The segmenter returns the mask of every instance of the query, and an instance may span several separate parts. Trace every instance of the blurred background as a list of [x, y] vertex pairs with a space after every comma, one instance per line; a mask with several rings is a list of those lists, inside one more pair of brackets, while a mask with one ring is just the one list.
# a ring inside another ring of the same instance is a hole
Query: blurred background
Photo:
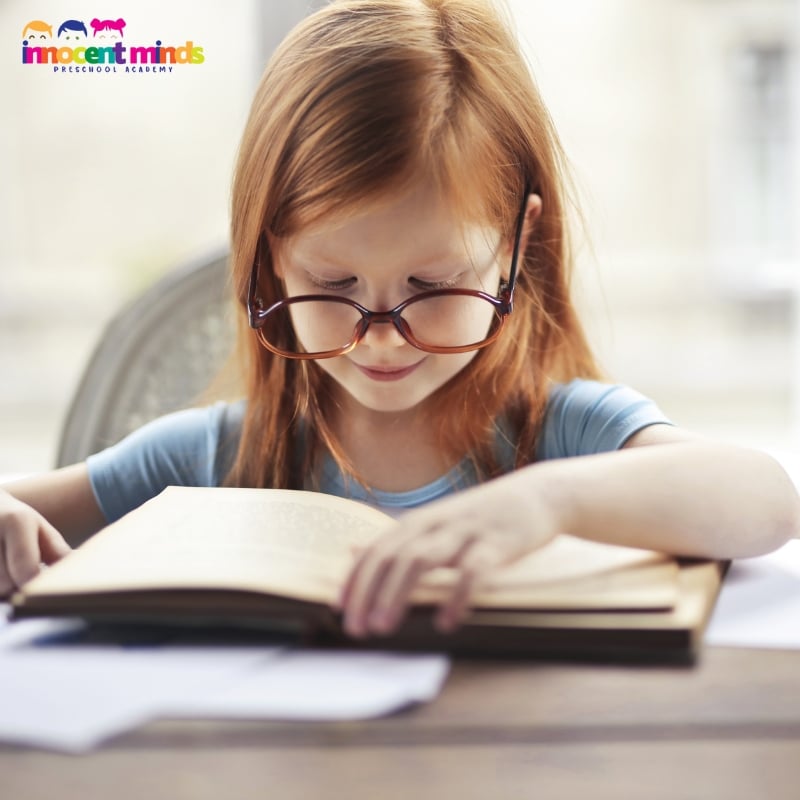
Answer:
[[[797, 56], [799, 0], [513, 0], [507, 4], [570, 159], [584, 225], [579, 232], [575, 290], [601, 363], [610, 376], [651, 395], [678, 424], [727, 440], [764, 447], [796, 448], [800, 442], [800, 195], [800, 75]], [[4, 0], [0, 5], [0, 90], [4, 121], [0, 128], [0, 474], [27, 472], [51, 467], [63, 418], [87, 360], [113, 313], [167, 271], [227, 246], [230, 180], [238, 142], [261, 69], [276, 43], [315, 3], [290, 0], [214, 0], [122, 0], [107, 12], [127, 20], [126, 37], [138, 44], [192, 42], [203, 47], [206, 61], [163, 75], [56, 74], [19, 63], [23, 27], [34, 18], [54, 22], [97, 17], [97, 3], [80, 0]]]

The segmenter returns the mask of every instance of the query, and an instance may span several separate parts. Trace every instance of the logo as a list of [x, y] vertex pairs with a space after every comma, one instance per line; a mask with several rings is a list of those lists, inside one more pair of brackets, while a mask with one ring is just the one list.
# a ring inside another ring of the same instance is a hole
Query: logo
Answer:
[[121, 18], [114, 20], [93, 18], [88, 26], [81, 20], [67, 19], [57, 27], [42, 20], [31, 20], [22, 30], [22, 64], [42, 68], [48, 66], [53, 73], [91, 73], [168, 74], [183, 66], [203, 64], [205, 58], [202, 47], [189, 40], [179, 45], [167, 45], [157, 38], [153, 44], [128, 44], [124, 37], [127, 22]]

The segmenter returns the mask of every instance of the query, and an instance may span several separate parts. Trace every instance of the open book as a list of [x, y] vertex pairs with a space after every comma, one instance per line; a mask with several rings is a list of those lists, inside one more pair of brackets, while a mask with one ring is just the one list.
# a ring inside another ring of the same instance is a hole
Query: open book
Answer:
[[[13, 598], [14, 616], [56, 615], [83, 616], [91, 620], [279, 626], [290, 624], [302, 631], [306, 641], [331, 642], [346, 640], [332, 607], [357, 550], [380, 536], [390, 535], [396, 520], [363, 503], [314, 492], [282, 490], [171, 487], [112, 525], [25, 585]], [[510, 654], [570, 657], [684, 659], [692, 656], [719, 589], [721, 570], [716, 562], [683, 563], [659, 553], [586, 541], [563, 534], [547, 545], [491, 575], [474, 598], [474, 610], [459, 632], [438, 635], [431, 625], [431, 608], [454, 581], [453, 571], [443, 567], [428, 573], [413, 597], [415, 609], [399, 633], [366, 642], [377, 646], [452, 650], [486, 655]]]

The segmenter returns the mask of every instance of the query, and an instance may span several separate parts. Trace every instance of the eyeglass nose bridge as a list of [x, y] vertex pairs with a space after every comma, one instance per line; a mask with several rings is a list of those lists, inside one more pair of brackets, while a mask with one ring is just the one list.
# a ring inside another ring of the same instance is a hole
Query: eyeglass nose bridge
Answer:
[[382, 311], [378, 312], [360, 308], [362, 317], [359, 323], [356, 338], [356, 342], [360, 342], [366, 335], [370, 327], [373, 323], [378, 324], [392, 324], [404, 340], [413, 345], [416, 346], [410, 327], [407, 322], [402, 316], [402, 311], [406, 304], [404, 303], [399, 307], [386, 311]]

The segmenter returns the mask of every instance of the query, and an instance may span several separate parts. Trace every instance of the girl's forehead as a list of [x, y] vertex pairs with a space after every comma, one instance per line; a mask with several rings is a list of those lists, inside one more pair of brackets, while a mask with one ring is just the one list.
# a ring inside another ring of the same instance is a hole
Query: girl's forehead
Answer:
[[373, 262], [425, 265], [433, 266], [446, 263], [483, 261], [496, 250], [499, 242], [499, 232], [474, 226], [437, 224], [427, 219], [419, 226], [409, 226], [389, 221], [385, 224], [363, 217], [338, 226], [322, 227], [300, 233], [285, 243], [284, 253], [295, 259], [312, 262], [324, 261], [332, 265], [350, 265]]
[[456, 215], [451, 204], [429, 186], [422, 184], [400, 193], [390, 193], [377, 202], [350, 207], [346, 211], [328, 216], [298, 231], [288, 239], [278, 243], [279, 249], [286, 249], [298, 256], [330, 255], [334, 252], [352, 256], [389, 251], [432, 262], [466, 256], [471, 260], [497, 248], [500, 233], [487, 222], [465, 221]]

